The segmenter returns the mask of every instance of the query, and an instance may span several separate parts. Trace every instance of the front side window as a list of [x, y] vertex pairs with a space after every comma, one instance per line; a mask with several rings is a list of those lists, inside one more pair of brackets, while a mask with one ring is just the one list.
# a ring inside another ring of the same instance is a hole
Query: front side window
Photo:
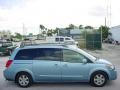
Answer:
[[38, 53], [37, 51], [35, 58], [34, 56], [34, 60], [47, 60], [56, 61], [60, 61], [61, 59], [61, 54], [62, 56], [61, 51], [62, 50], [55, 48], [42, 48], [38, 49]]
[[69, 38], [65, 38], [65, 40], [72, 40]]
[[79, 53], [71, 50], [65, 49], [63, 51], [63, 61], [66, 62], [80, 63], [84, 62], [83, 61], [84, 58], [85, 60], [85, 57]]

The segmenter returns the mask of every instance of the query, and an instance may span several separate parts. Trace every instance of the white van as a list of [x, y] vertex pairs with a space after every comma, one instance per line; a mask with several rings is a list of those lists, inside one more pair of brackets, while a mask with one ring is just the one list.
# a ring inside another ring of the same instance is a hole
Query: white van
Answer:
[[67, 43], [76, 44], [77, 46], [78, 42], [77, 42], [73, 39], [70, 37], [57, 36], [54, 37], [46, 37], [46, 42], [49, 43]]

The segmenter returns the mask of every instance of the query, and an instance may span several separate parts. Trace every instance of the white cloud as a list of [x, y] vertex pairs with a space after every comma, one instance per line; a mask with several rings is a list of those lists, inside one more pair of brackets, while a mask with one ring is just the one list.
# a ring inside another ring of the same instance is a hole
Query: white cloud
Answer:
[[[24, 0], [24, 6], [20, 7], [15, 7], [11, 9], [4, 9], [0, 8], [0, 29], [12, 29], [14, 33], [16, 31], [23, 33], [22, 32], [22, 24], [24, 23], [27, 29], [27, 32], [34, 32], [34, 34], [36, 29], [36, 33], [38, 33], [39, 28], [39, 24], [42, 24], [49, 28], [61, 27], [65, 27], [69, 24], [72, 23], [76, 25], [82, 24], [85, 25], [91, 25], [97, 27], [101, 25], [104, 25], [104, 18], [106, 15], [106, 2], [108, 2], [108, 0], [28, 0]], [[111, 0], [112, 4], [112, 20], [115, 21], [111, 23], [114, 25], [116, 25], [120, 23], [118, 20], [120, 13], [118, 12], [120, 8], [119, 4], [119, 0]], [[35, 27], [35, 30], [34, 29]]]

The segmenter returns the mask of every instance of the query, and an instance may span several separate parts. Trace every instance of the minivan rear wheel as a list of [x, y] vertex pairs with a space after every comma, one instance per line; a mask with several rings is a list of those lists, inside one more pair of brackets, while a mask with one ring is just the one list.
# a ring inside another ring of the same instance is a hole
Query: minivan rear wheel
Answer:
[[96, 87], [100, 87], [104, 86], [107, 82], [108, 78], [107, 79], [107, 74], [103, 72], [97, 72], [95, 73], [91, 76], [90, 85], [91, 83], [91, 85]]
[[16, 80], [17, 84], [21, 87], [28, 87], [32, 85], [32, 78], [29, 74], [25, 73], [21, 73], [17, 75]]

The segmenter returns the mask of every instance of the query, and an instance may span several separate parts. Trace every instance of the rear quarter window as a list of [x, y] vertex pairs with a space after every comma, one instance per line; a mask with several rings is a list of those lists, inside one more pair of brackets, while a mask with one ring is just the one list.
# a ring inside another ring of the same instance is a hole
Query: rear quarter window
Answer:
[[36, 49], [22, 49], [24, 50], [20, 50], [16, 55], [14, 59], [17, 60], [33, 60], [34, 55], [35, 57]]

